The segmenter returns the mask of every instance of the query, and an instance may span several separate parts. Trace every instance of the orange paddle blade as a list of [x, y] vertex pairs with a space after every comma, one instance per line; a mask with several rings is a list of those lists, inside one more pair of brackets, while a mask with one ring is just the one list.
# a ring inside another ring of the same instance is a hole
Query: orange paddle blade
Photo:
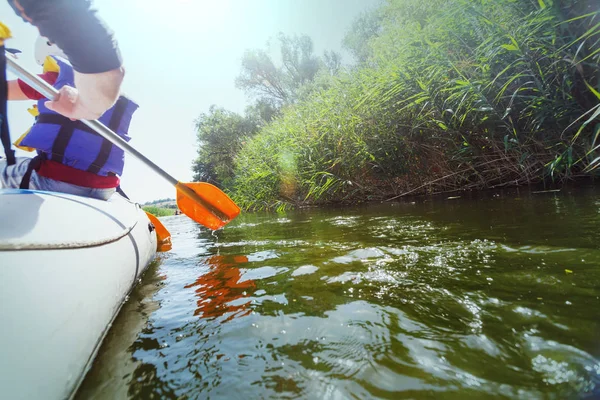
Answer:
[[165, 252], [171, 250], [172, 246], [170, 233], [158, 218], [151, 214], [146, 211], [146, 214], [155, 228], [157, 239], [157, 252]]
[[220, 229], [236, 217], [240, 213], [240, 209], [226, 194], [216, 187], [208, 183], [202, 182], [184, 183], [180, 182], [176, 185], [177, 191], [177, 205], [182, 212], [195, 221], [212, 230]]

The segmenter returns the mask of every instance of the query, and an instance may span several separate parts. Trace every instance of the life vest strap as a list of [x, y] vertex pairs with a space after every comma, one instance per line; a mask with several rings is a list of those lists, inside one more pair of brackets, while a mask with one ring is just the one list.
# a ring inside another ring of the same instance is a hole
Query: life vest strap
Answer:
[[0, 140], [3, 146], [8, 165], [14, 165], [16, 162], [14, 151], [11, 147], [10, 135], [7, 117], [7, 108], [8, 86], [6, 82], [6, 64], [5, 49], [3, 45], [0, 45]]
[[50, 160], [44, 160], [37, 171], [38, 175], [51, 179], [79, 186], [91, 188], [104, 189], [115, 188], [119, 185], [120, 181], [119, 177], [115, 175], [103, 176], [81, 170]]
[[39, 170], [42, 162], [46, 158], [45, 154], [41, 154], [32, 158], [27, 167], [26, 173], [22, 177], [19, 188], [22, 189], [29, 189], [30, 181], [33, 170]]
[[39, 114], [36, 119], [36, 123], [51, 124], [58, 125], [62, 126], [68, 124], [74, 125], [75, 129], [85, 131], [93, 134], [98, 135], [94, 130], [86, 125], [80, 121], [71, 121], [70, 119], [59, 114]]
[[46, 155], [42, 153], [33, 158], [30, 162], [20, 184], [20, 189], [29, 189], [30, 181], [33, 170], [40, 176], [58, 181], [89, 188], [103, 189], [118, 188], [120, 181], [119, 177], [115, 175], [107, 176], [102, 176], [84, 171], [56, 162], [47, 159]]
[[[112, 143], [105, 139], [104, 138], [99, 152], [96, 158], [88, 168], [87, 171], [96, 174], [102, 169], [108, 160], [113, 147]], [[128, 104], [129, 104], [129, 100], [121, 95], [114, 107], [108, 126], [113, 132], [117, 131], [120, 125]]]
[[64, 155], [67, 147], [76, 129], [77, 121], [72, 121], [65, 118], [67, 120], [61, 125], [55, 140], [52, 146], [51, 153], [51, 160], [59, 163], [63, 163], [64, 159]]

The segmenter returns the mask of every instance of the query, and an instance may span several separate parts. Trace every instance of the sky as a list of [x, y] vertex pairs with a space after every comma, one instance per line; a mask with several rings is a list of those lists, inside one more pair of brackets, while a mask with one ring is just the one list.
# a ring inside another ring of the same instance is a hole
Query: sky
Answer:
[[[180, 181], [192, 181], [191, 165], [196, 156], [198, 146], [193, 122], [213, 104], [241, 114], [249, 103], [244, 93], [235, 87], [235, 78], [240, 74], [242, 54], [248, 49], [267, 48], [268, 41], [280, 32], [289, 35], [308, 34], [313, 40], [316, 55], [322, 55], [325, 50], [335, 50], [341, 52], [346, 63], [351, 58], [341, 47], [342, 40], [354, 19], [362, 12], [376, 6], [380, 0], [103, 0], [92, 2], [101, 17], [115, 33], [123, 56], [126, 74], [122, 89], [125, 94], [141, 106], [133, 117], [129, 132], [132, 138], [131, 145]], [[139, 202], [175, 197], [175, 189], [142, 163], [127, 155], [121, 186], [132, 199]], [[37, 29], [19, 19], [5, 1], [0, 1], [1, 20], [12, 29], [13, 38], [5, 44], [23, 51], [19, 58], [22, 65], [35, 72], [41, 69], [33, 60], [33, 44], [38, 34]], [[26, 110], [33, 102], [9, 102], [9, 121], [12, 138], [16, 138], [29, 128], [33, 120]], [[26, 156], [31, 154], [18, 151], [17, 156]]]

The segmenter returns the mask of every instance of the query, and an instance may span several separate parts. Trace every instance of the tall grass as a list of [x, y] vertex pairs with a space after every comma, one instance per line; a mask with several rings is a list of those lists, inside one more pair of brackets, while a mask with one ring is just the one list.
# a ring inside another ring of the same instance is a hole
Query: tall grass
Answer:
[[391, 0], [382, 7], [381, 33], [369, 41], [372, 57], [358, 68], [331, 78], [327, 85], [284, 111], [282, 116], [248, 140], [235, 161], [235, 171], [230, 190], [234, 198], [246, 208], [284, 207], [327, 202], [351, 202], [389, 199], [413, 193], [431, 193], [548, 181], [561, 182], [574, 177], [593, 175], [600, 159], [598, 136], [600, 132], [600, 14], [593, 1], [435, 0]]

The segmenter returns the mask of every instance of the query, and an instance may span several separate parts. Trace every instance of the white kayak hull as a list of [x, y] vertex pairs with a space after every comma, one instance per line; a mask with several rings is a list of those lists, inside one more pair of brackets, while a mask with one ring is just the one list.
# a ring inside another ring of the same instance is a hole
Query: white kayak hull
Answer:
[[100, 344], [126, 297], [155, 255], [157, 243], [148, 219], [139, 206], [119, 196], [114, 196], [109, 202], [56, 193], [1, 189], [0, 197], [0, 397], [14, 399], [62, 399], [72, 397], [91, 364]]

